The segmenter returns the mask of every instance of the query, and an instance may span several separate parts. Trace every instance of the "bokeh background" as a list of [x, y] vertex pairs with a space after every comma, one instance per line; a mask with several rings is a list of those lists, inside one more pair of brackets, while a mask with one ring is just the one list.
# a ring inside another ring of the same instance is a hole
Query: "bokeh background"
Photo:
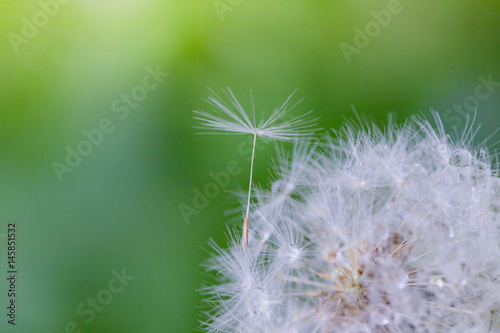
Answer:
[[[313, 109], [324, 129], [338, 128], [356, 112], [383, 126], [390, 112], [399, 123], [414, 114], [430, 115], [430, 107], [442, 113], [447, 129], [464, 126], [466, 117], [477, 107], [477, 122], [483, 122], [478, 141], [495, 131], [500, 125], [500, 83], [491, 83], [488, 97], [485, 88], [479, 88], [483, 99], [473, 99], [482, 79], [500, 82], [500, 6], [498, 1], [382, 1], [144, 0], [0, 1], [0, 278], [0, 332], [74, 332], [69, 322], [75, 322], [81, 332], [189, 332], [197, 329], [203, 304], [197, 289], [212, 278], [199, 264], [206, 260], [209, 237], [224, 246], [226, 227], [236, 225], [225, 212], [238, 206], [231, 191], [247, 188], [249, 144], [243, 136], [197, 136], [191, 110], [206, 109], [207, 86], [218, 92], [228, 85], [246, 107], [251, 107], [248, 89], [252, 88], [257, 111], [271, 111], [297, 88], [296, 99], [305, 98], [294, 111], [296, 115]], [[6, 237], [8, 222], [16, 222], [18, 237], [18, 274], [17, 320], [15, 328], [7, 324]], [[73, 150], [85, 137], [82, 131], [96, 129], [103, 119], [109, 119], [114, 127], [81, 163], [58, 179], [52, 163], [65, 163], [68, 145]], [[219, 194], [186, 220], [178, 205], [192, 206], [196, 191], [212, 181], [209, 175], [226, 169], [228, 161], [235, 161], [242, 169]], [[76, 311], [88, 298], [103, 297], [115, 269], [136, 277], [87, 323]], [[113, 103], [142, 84], [149, 68], [169, 73], [123, 120], [124, 113], [113, 111]], [[253, 180], [266, 187], [275, 150], [274, 144], [259, 145]], [[377, 30], [373, 13], [397, 7], [389, 22]], [[356, 46], [363, 45], [347, 58], [340, 45]], [[369, 27], [369, 41], [358, 36]], [[499, 138], [495, 135], [489, 142], [492, 146]]]

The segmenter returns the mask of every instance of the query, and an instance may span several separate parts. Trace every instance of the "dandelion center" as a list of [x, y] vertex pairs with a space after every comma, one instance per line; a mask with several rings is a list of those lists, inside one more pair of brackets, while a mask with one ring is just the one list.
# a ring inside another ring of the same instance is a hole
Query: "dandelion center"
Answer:
[[[324, 320], [328, 320], [331, 325], [337, 324], [354, 319], [364, 321], [369, 320], [371, 302], [374, 306], [381, 300], [385, 305], [390, 305], [390, 301], [380, 285], [385, 284], [392, 288], [398, 276], [392, 276], [384, 271], [389, 266], [397, 266], [405, 279], [409, 273], [409, 269], [405, 265], [405, 261], [413, 248], [399, 233], [392, 233], [381, 244], [370, 244], [363, 242], [360, 246], [343, 250], [341, 254], [332, 250], [328, 251], [324, 264], [329, 269], [320, 275], [324, 282], [324, 287], [316, 290], [319, 301], [315, 311], [322, 314]], [[400, 281], [397, 285], [400, 287], [406, 283]]]

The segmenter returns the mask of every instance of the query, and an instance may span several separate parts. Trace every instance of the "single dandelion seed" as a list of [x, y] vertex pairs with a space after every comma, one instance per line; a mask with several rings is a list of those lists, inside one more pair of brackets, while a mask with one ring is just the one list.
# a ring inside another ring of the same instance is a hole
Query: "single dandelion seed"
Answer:
[[296, 91], [291, 94], [279, 108], [275, 109], [267, 119], [262, 118], [257, 124], [256, 119], [255, 108], [252, 91], [250, 89], [250, 94], [252, 105], [252, 113], [250, 116], [241, 105], [229, 88], [223, 91], [229, 102], [228, 103], [209, 88], [209, 98], [205, 101], [213, 107], [211, 111], [194, 110], [195, 116], [194, 118], [199, 121], [199, 126], [194, 127], [209, 131], [199, 134], [249, 134], [253, 135], [253, 144], [250, 171], [250, 175], [248, 197], [243, 225], [242, 245], [245, 250], [248, 246], [248, 236], [250, 205], [252, 186], [253, 169], [255, 154], [255, 149], [257, 137], [261, 137], [265, 140], [292, 141], [299, 137], [306, 139], [311, 137], [317, 129], [315, 129], [317, 119], [311, 119], [307, 117], [312, 111], [299, 116], [287, 119], [287, 114], [297, 106], [303, 99], [290, 106], [290, 101]]

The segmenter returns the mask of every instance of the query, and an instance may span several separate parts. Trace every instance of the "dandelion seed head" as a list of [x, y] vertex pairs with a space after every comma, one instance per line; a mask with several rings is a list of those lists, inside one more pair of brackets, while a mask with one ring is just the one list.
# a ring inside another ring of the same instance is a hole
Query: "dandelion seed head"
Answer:
[[419, 118], [398, 127], [391, 125], [383, 131], [372, 126], [348, 126], [314, 145], [295, 142], [294, 150], [288, 153], [281, 149], [273, 166], [274, 177], [268, 190], [258, 189], [250, 208], [250, 236], [247, 250], [241, 247], [234, 232], [230, 232], [231, 246], [223, 250], [213, 244], [215, 252], [207, 267], [219, 273], [220, 281], [204, 288], [209, 308], [204, 328], [209, 332], [292, 332], [296, 333], [379, 332], [500, 332], [500, 187], [497, 166], [493, 164], [484, 143], [474, 147], [473, 139], [477, 131], [471, 120], [459, 138], [447, 135], [438, 116], [434, 114], [434, 124]]

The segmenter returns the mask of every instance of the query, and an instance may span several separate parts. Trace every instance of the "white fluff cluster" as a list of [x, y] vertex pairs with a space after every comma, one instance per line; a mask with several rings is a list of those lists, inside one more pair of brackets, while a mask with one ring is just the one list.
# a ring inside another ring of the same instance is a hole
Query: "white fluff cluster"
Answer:
[[457, 140], [446, 134], [436, 114], [437, 130], [428, 121], [416, 119], [401, 126], [390, 126], [384, 130], [373, 127], [351, 125], [315, 145], [298, 143], [290, 154], [282, 152], [275, 167], [276, 177], [268, 190], [255, 190], [250, 208], [248, 250], [241, 247], [238, 234], [230, 233], [232, 246], [223, 250], [212, 243], [216, 252], [209, 262], [208, 269], [218, 272], [219, 283], [204, 288], [210, 309], [203, 327], [209, 332], [287, 333], [452, 332], [500, 332], [500, 186], [496, 168], [484, 145], [473, 147], [472, 142], [475, 132], [470, 125]]
[[231, 134], [253, 134], [264, 138], [283, 141], [291, 141], [298, 137], [306, 137], [310, 135], [315, 131], [310, 129], [315, 126], [314, 119], [307, 119], [307, 117], [312, 111], [306, 113], [291, 119], [285, 119], [285, 116], [299, 104], [301, 100], [291, 106], [289, 104], [295, 92], [291, 94], [281, 106], [275, 109], [272, 113], [266, 120], [262, 119], [257, 123], [255, 117], [255, 109], [253, 103], [253, 95], [251, 95], [253, 109], [251, 115], [248, 114], [238, 101], [231, 90], [228, 88], [223, 91], [229, 101], [226, 101], [217, 95], [214, 91], [209, 89], [210, 94], [206, 102], [212, 107], [210, 112], [199, 110], [194, 110], [195, 119], [199, 121], [200, 126], [194, 127], [208, 131], [202, 134], [214, 134], [218, 133]]

